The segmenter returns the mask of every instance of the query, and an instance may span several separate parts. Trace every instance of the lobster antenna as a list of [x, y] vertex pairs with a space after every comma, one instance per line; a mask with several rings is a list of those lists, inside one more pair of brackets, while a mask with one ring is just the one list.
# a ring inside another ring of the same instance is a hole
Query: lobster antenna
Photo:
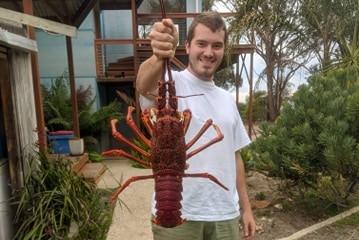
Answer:
[[[169, 80], [173, 80], [172, 79], [170, 68], [170, 60], [168, 57], [166, 60], [165, 58], [163, 65], [162, 77], [164, 80], [165, 76], [165, 74], [166, 68], [168, 73], [169, 79]], [[166, 17], [165, 7], [164, 4], [163, 0], [160, 0], [160, 4], [162, 16], [162, 19], [165, 19]]]
[[166, 18], [166, 16], [164, 4], [163, 0], [160, 0], [160, 5], [162, 14], [162, 18]]

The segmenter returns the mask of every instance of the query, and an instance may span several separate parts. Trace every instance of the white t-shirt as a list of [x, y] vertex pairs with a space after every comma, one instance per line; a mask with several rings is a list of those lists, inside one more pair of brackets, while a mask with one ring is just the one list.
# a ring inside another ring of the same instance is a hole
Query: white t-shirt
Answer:
[[[190, 109], [192, 113], [192, 118], [186, 136], [186, 142], [189, 142], [198, 132], [202, 127], [207, 119], [212, 119], [214, 124], [219, 127], [224, 136], [223, 140], [214, 144], [208, 148], [195, 155], [188, 160], [189, 168], [184, 172], [189, 173], [208, 173], [214, 176], [229, 189], [229, 192], [207, 178], [183, 178], [182, 207], [182, 218], [194, 221], [219, 221], [233, 219], [240, 215], [238, 201], [238, 196], [236, 188], [236, 174], [235, 151], [236, 151], [251, 143], [236, 107], [233, 97], [226, 91], [216, 86], [214, 82], [202, 81], [186, 70], [180, 72], [172, 71], [172, 76], [175, 82], [176, 92], [176, 96], [186, 96], [196, 94], [202, 94], [204, 95], [184, 98], [178, 98], [178, 111], [182, 111], [186, 109]], [[217, 136], [215, 130], [211, 127], [205, 133], [187, 152], [195, 149]], [[153, 107], [153, 103], [148, 100], [145, 96], [140, 96], [141, 108]], [[155, 201], [153, 198], [152, 209], [152, 214], [156, 214]]]

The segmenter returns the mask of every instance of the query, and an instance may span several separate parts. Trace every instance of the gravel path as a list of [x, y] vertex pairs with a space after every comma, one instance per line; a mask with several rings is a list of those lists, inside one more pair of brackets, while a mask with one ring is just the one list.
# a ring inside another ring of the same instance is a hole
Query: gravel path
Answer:
[[[151, 202], [154, 184], [153, 179], [149, 179], [131, 183], [119, 196], [119, 199], [123, 202], [117, 202], [114, 212], [112, 224], [108, 233], [107, 240], [116, 240], [120, 239], [129, 240], [152, 240], [151, 224], [150, 220], [151, 216]], [[114, 160], [107, 160], [103, 163], [107, 165], [108, 169], [102, 178], [98, 185], [101, 188], [115, 188], [119, 186], [119, 182], [124, 182], [132, 176], [147, 175], [152, 173], [152, 169], [140, 169], [132, 167], [129, 160], [123, 159], [118, 159]]]

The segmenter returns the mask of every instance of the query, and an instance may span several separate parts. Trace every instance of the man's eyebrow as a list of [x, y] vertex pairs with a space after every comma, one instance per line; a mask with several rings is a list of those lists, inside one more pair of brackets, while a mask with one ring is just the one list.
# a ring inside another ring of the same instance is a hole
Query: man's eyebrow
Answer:
[[196, 39], [195, 42], [202, 42], [214, 44], [220, 44], [224, 45], [224, 42], [223, 41], [211, 42], [204, 39]]

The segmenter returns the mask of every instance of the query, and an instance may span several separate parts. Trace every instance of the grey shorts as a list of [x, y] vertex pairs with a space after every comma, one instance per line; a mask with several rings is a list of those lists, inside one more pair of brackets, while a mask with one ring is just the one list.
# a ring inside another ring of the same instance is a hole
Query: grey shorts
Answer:
[[172, 228], [164, 228], [152, 223], [152, 227], [153, 237], [154, 240], [235, 240], [240, 239], [239, 224], [239, 217], [232, 220], [212, 222], [198, 221], [186, 221], [180, 225], [176, 227]]

